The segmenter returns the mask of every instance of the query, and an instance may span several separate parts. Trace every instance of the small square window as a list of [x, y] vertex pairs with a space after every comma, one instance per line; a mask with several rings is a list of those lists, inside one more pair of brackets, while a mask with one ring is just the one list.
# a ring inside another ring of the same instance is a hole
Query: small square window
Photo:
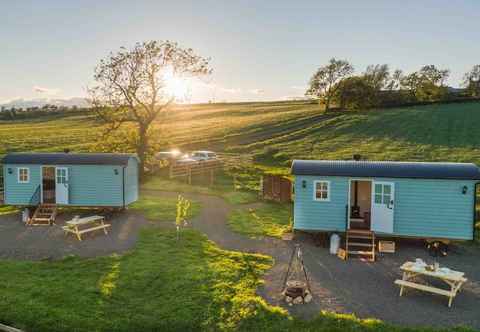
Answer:
[[18, 182], [21, 183], [29, 183], [29, 169], [27, 168], [18, 168]]
[[314, 200], [319, 201], [329, 201], [330, 199], [330, 182], [328, 181], [315, 181], [314, 184]]

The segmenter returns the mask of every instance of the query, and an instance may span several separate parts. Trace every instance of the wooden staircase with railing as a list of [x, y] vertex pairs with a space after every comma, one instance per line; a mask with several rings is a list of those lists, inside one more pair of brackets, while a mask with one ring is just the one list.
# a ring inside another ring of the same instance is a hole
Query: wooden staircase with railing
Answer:
[[57, 212], [57, 206], [54, 204], [42, 204], [38, 205], [32, 217], [27, 221], [27, 225], [32, 225], [30, 226], [39, 225], [51, 225], [55, 223], [56, 216]]
[[371, 261], [375, 261], [375, 232], [368, 230], [363, 230], [349, 229], [346, 233], [346, 259], [351, 255], [358, 255], [356, 256], [367, 258]]
[[[5, 196], [4, 191], [4, 180], [2, 176], [0, 174], [0, 205], [3, 205], [4, 203]], [[0, 171], [2, 170], [0, 165]]]

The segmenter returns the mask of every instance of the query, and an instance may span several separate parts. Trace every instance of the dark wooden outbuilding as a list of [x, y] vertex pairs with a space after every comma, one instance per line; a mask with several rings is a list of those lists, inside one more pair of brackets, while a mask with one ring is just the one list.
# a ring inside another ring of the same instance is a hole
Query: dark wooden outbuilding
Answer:
[[271, 200], [279, 202], [291, 202], [292, 185], [289, 179], [279, 175], [263, 175], [262, 180], [262, 195], [263, 199], [267, 200]]

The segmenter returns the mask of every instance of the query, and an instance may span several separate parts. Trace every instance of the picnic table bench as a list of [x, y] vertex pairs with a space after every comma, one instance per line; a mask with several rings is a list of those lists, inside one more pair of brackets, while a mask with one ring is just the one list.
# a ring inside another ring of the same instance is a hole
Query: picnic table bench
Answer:
[[66, 222], [66, 225], [62, 227], [65, 233], [71, 233], [76, 235], [79, 241], [82, 241], [81, 235], [85, 233], [92, 232], [98, 230], [103, 230], [106, 236], [108, 234], [107, 229], [112, 225], [105, 223], [105, 217], [103, 216], [96, 215], [94, 216], [87, 217], [71, 220]]
[[[448, 307], [451, 307], [452, 301], [460, 290], [461, 286], [468, 280], [464, 276], [463, 272], [441, 269], [434, 271], [430, 271], [425, 268], [425, 266], [419, 266], [413, 262], [405, 262], [400, 268], [403, 272], [403, 276], [401, 280], [397, 279], [394, 283], [400, 286], [400, 296], [402, 296], [405, 287], [410, 288], [445, 296], [449, 298]], [[429, 276], [443, 281], [449, 285], [450, 289], [448, 290], [432, 286], [420, 283], [413, 280], [416, 276]]]

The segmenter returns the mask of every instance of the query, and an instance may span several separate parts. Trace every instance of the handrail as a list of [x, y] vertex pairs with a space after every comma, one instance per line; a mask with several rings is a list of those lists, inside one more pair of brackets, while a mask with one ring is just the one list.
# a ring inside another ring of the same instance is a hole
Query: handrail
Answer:
[[349, 228], [348, 225], [349, 227], [349, 206], [348, 203], [345, 207], [345, 212], [346, 210], [345, 217], [345, 232], [347, 232]]
[[41, 185], [38, 185], [34, 193], [30, 199], [29, 205], [39, 205], [41, 200]]
[[[0, 173], [0, 204], [4, 204], [3, 203], [5, 197], [4, 192], [4, 179], [2, 175]], [[1, 164], [0, 166], [0, 172], [1, 170]]]

